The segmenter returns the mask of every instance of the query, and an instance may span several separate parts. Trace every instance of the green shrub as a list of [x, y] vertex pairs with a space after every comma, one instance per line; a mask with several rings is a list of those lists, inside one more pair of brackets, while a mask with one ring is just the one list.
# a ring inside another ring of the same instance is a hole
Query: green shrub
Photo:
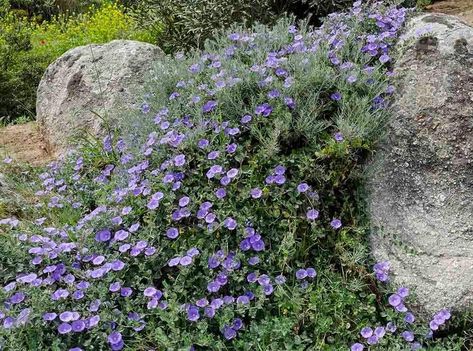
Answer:
[[0, 117], [7, 121], [11, 121], [20, 116], [26, 115], [33, 119], [35, 114], [36, 88], [47, 66], [69, 49], [78, 46], [93, 43], [104, 43], [114, 39], [131, 39], [145, 41], [155, 41], [150, 33], [139, 29], [132, 17], [126, 14], [123, 6], [112, 3], [107, 3], [98, 8], [91, 7], [86, 13], [73, 16], [67, 14], [55, 16], [51, 22], [45, 21], [39, 24], [24, 17], [19, 17], [9, 10], [0, 22], [0, 94], [2, 98], [0, 102]]
[[175, 51], [195, 47], [201, 47], [205, 40], [212, 37], [216, 31], [227, 27], [234, 23], [245, 23], [250, 26], [257, 21], [264, 23], [272, 23], [276, 17], [269, 0], [242, 0], [238, 1], [228, 0], [140, 0], [134, 10], [134, 16], [142, 25], [163, 31], [157, 43], [167, 52]]
[[158, 43], [165, 51], [169, 52], [196, 47], [201, 47], [205, 40], [214, 36], [219, 31], [234, 23], [245, 23], [247, 27], [257, 22], [265, 24], [274, 24], [276, 20], [286, 13], [292, 14], [299, 18], [310, 17], [312, 24], [320, 24], [320, 18], [332, 12], [346, 8], [353, 3], [349, 0], [242, 0], [238, 1], [230, 0], [139, 0], [133, 11], [138, 21], [144, 26], [162, 30], [163, 32], [159, 39]]

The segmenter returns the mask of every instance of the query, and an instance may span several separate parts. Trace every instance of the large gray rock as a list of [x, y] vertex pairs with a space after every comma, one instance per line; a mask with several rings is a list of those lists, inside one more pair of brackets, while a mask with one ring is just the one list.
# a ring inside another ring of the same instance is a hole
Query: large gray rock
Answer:
[[117, 40], [103, 45], [89, 45], [75, 48], [68, 51], [48, 67], [39, 85], [37, 95], [37, 118], [50, 151], [56, 154], [63, 154], [67, 149], [72, 137], [89, 133], [93, 135], [100, 135], [103, 125], [102, 116], [112, 122], [122, 114], [124, 108], [130, 108], [142, 99], [139, 92], [143, 89], [143, 83], [154, 62], [163, 56], [162, 51], [156, 46], [146, 43], [124, 40]]
[[389, 260], [391, 264], [393, 283], [407, 286], [415, 290], [419, 310], [430, 313], [445, 307], [460, 311], [472, 305], [473, 299], [473, 28], [452, 16], [427, 14], [412, 19], [400, 44], [401, 56], [396, 65], [399, 76], [397, 99], [388, 135], [375, 159], [369, 187], [371, 191], [370, 202], [373, 230], [371, 239], [374, 256], [379, 260]]

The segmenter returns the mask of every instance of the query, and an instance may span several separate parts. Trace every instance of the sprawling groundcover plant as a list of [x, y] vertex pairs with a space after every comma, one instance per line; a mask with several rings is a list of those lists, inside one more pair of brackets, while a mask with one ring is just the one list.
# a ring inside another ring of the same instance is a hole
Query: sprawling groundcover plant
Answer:
[[[62, 164], [52, 164], [40, 177], [39, 199], [31, 217], [2, 219], [1, 271], [0, 348], [11, 350], [342, 350], [402, 350], [429, 345], [429, 326], [422, 326], [404, 304], [409, 292], [405, 287], [389, 296], [375, 282], [388, 280], [389, 263], [376, 264], [374, 274], [366, 268], [365, 221], [357, 201], [360, 178], [359, 166], [379, 137], [387, 118], [387, 102], [394, 89], [390, 84], [391, 49], [406, 18], [406, 10], [377, 4], [364, 8], [357, 1], [349, 13], [331, 15], [320, 29], [308, 28], [282, 21], [274, 28], [257, 27], [250, 31], [234, 30], [207, 45], [205, 52], [180, 55], [159, 62], [140, 110], [96, 147], [88, 144]], [[450, 316], [447, 310], [435, 315], [430, 330], [438, 330]]]

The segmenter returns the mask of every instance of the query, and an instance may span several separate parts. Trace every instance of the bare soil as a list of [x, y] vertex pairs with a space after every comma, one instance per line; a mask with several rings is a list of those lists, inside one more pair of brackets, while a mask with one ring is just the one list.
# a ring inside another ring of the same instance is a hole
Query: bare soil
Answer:
[[30, 122], [25, 124], [8, 126], [0, 129], [0, 157], [8, 156], [12, 158], [16, 161], [27, 163], [35, 166], [44, 165], [52, 161], [52, 156], [48, 153], [36, 122]]

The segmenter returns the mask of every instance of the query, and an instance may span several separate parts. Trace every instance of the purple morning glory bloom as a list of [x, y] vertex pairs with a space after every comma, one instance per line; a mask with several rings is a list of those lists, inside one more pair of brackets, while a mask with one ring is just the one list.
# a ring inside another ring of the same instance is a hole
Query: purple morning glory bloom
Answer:
[[81, 320], [77, 320], [72, 322], [72, 330], [75, 332], [83, 332], [81, 331], [85, 330], [86, 326], [85, 322]]
[[272, 285], [268, 284], [270, 285], [267, 285], [263, 286], [263, 291], [265, 295], [270, 295], [272, 294], [274, 289]]
[[350, 351], [362, 351], [364, 350], [364, 346], [363, 345], [359, 343], [356, 343], [351, 346]]
[[180, 207], [184, 207], [188, 205], [190, 201], [190, 198], [188, 196], [184, 196], [179, 199], [179, 205]]
[[224, 220], [224, 225], [227, 229], [232, 230], [234, 230], [237, 226], [237, 222], [232, 218], [229, 217]]
[[180, 259], [180, 265], [185, 266], [187, 266], [191, 264], [192, 262], [192, 258], [189, 256], [185, 256]]
[[187, 319], [190, 321], [195, 321], [199, 320], [200, 317], [199, 310], [198, 308], [194, 306], [190, 306], [187, 311]]
[[241, 123], [243, 124], [247, 124], [251, 122], [252, 118], [252, 116], [250, 115], [244, 115], [241, 119]]
[[315, 278], [317, 274], [315, 269], [311, 267], [310, 267], [306, 269], [307, 275], [310, 278]]
[[304, 269], [300, 269], [296, 271], [296, 278], [299, 280], [301, 280], [307, 277], [307, 271]]
[[215, 196], [219, 199], [220, 199], [224, 198], [227, 194], [225, 189], [224, 188], [220, 188], [215, 191]]
[[114, 331], [107, 337], [107, 340], [111, 345], [118, 344], [122, 341], [122, 335], [120, 332]]
[[415, 317], [411, 312], [407, 312], [404, 318], [404, 320], [405, 322], [410, 324], [414, 323], [415, 319]]
[[210, 292], [217, 292], [220, 288], [220, 284], [216, 283], [218, 282], [213, 281], [211, 282], [207, 285], [207, 290]]
[[200, 139], [197, 144], [200, 149], [204, 149], [209, 146], [210, 143], [209, 140], [205, 139]]
[[414, 334], [410, 331], [405, 331], [400, 335], [408, 342], [412, 342], [414, 339]]
[[218, 151], [212, 151], [207, 155], [207, 159], [210, 160], [214, 160], [218, 158], [220, 154], [220, 152]]
[[297, 191], [300, 193], [304, 193], [310, 189], [309, 185], [306, 183], [300, 183], [297, 187]]
[[255, 114], [257, 115], [261, 115], [265, 117], [267, 117], [271, 114], [272, 110], [272, 108], [268, 103], [264, 103], [264, 104], [257, 106], [255, 110]]
[[57, 314], [53, 312], [51, 313], [44, 313], [43, 316], [43, 320], [46, 321], [52, 321], [56, 319], [57, 315]]
[[259, 257], [255, 256], [252, 257], [248, 259], [248, 264], [252, 266], [257, 265], [260, 261]]
[[234, 318], [232, 325], [233, 329], [238, 330], [242, 329], [243, 327], [243, 322], [240, 318], [236, 318], [235, 320]]
[[391, 306], [395, 307], [401, 304], [402, 302], [402, 298], [397, 294], [393, 294], [389, 296], [388, 301]]
[[392, 59], [388, 56], [390, 55], [384, 54], [380, 56], [379, 61], [384, 64], [391, 60]]
[[72, 331], [72, 326], [68, 323], [61, 323], [58, 327], [58, 332], [61, 334], [66, 334]]
[[169, 228], [166, 232], [166, 236], [170, 239], [176, 239], [179, 235], [179, 230], [177, 228], [173, 227], [174, 228]]
[[262, 195], [262, 190], [258, 188], [255, 188], [250, 191], [250, 193], [251, 197], [255, 199], [257, 199], [261, 197]]
[[231, 154], [232, 154], [233, 152], [234, 154], [237, 149], [237, 144], [235, 143], [233, 143], [228, 145], [227, 144], [226, 151]]
[[334, 101], [340, 101], [342, 99], [342, 95], [338, 92], [334, 92], [336, 93], [331, 94], [330, 98]]
[[376, 327], [374, 331], [374, 333], [378, 338], [382, 338], [385, 334], [386, 333], [386, 329], [385, 328], [380, 326], [381, 327]]
[[105, 242], [110, 240], [111, 238], [111, 234], [110, 230], [106, 229], [102, 230], [101, 230], [96, 233], [95, 240], [99, 242]]
[[316, 210], [311, 208], [311, 209], [308, 210], [306, 215], [308, 220], [310, 220], [312, 221], [318, 218], [319, 216], [319, 211]]
[[342, 222], [338, 219], [334, 218], [330, 223], [330, 226], [331, 224], [332, 228], [337, 229], [341, 228], [342, 224]]
[[18, 292], [11, 296], [10, 301], [13, 304], [18, 304], [22, 302], [23, 302], [26, 297], [26, 295], [22, 292]]
[[123, 287], [122, 289], [121, 287], [120, 293], [122, 297], [127, 297], [131, 296], [132, 292], [133, 292], [132, 288], [127, 287]]
[[344, 138], [341, 132], [338, 132], [334, 134], [334, 138], [337, 142], [341, 142], [345, 139]]
[[225, 326], [223, 330], [223, 334], [226, 340], [230, 340], [235, 338], [237, 334], [235, 330], [233, 328], [226, 326]]
[[406, 287], [400, 287], [397, 292], [397, 294], [403, 298], [403, 299], [407, 297], [409, 294], [409, 289]]
[[365, 327], [361, 329], [360, 334], [362, 337], [366, 339], [372, 336], [373, 334], [373, 329], [369, 327]]
[[217, 102], [212, 100], [210, 100], [203, 105], [202, 110], [204, 113], [208, 113], [212, 111], [216, 108], [217, 104]]

